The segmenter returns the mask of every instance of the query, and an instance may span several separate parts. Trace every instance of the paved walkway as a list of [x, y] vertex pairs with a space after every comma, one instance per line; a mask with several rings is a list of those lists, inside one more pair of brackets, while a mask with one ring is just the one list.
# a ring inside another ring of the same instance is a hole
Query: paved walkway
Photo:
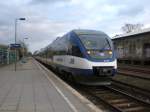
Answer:
[[[84, 104], [83, 104], [69, 92], [65, 90], [67, 89], [63, 87], [61, 88], [65, 93], [63, 94], [59, 91], [57, 87], [55, 87], [56, 85], [63, 86], [57, 82], [56, 83], [58, 84], [54, 85], [55, 80], [54, 82], [50, 82], [46, 76], [44, 74], [37, 64], [36, 60], [30, 59], [28, 62], [23, 64], [19, 63], [17, 66], [17, 70], [15, 73], [14, 68], [13, 64], [8, 66], [0, 69], [0, 112], [90, 112], [88, 108], [86, 108]], [[71, 98], [70, 100], [73, 101], [71, 104], [64, 94]]]

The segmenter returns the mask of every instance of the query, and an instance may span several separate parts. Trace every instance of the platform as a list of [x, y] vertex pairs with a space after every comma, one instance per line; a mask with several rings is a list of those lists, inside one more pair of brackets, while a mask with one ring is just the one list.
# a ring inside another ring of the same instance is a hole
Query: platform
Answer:
[[5, 67], [0, 68], [0, 112], [95, 112], [93, 111], [99, 112], [103, 112], [100, 110], [82, 96], [77, 92], [61, 80], [55, 76], [52, 72], [47, 69], [42, 65], [32, 58], [31, 58], [26, 62], [28, 63], [18, 63], [17, 66], [17, 71], [14, 71], [14, 65], [10, 65]]

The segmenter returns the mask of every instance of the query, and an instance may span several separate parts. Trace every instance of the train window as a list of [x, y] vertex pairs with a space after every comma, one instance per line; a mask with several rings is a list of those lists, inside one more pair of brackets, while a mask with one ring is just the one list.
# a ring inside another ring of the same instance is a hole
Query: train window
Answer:
[[107, 49], [112, 49], [112, 44], [107, 35], [80, 35], [79, 37], [86, 49], [90, 50], [91, 49], [102, 49], [100, 50]]
[[72, 46], [72, 54], [73, 56], [82, 57], [82, 54], [79, 47], [77, 46]]
[[79, 57], [82, 57], [82, 54], [80, 49], [76, 44], [76, 43], [71, 40], [69, 40], [68, 43], [68, 53], [66, 54]]
[[55, 48], [54, 48], [56, 52], [55, 51], [55, 55], [66, 55], [68, 50], [68, 43], [66, 38], [68, 37], [65, 35], [63, 37], [59, 39], [59, 42], [56, 42]]

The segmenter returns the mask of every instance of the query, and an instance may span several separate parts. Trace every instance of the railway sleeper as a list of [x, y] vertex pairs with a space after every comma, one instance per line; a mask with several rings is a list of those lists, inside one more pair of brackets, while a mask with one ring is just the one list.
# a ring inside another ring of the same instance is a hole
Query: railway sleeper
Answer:
[[137, 107], [133, 107], [124, 109], [124, 112], [149, 112], [149, 110], [141, 106]]
[[113, 104], [117, 104], [120, 103], [118, 104], [124, 103], [128, 103], [128, 100], [126, 99], [121, 98], [123, 99], [113, 99], [108, 101], [109, 103]]
[[106, 93], [108, 94], [99, 94], [96, 96], [103, 97], [105, 99], [109, 100], [122, 99], [124, 98], [120, 95], [111, 93]]
[[123, 102], [125, 103], [121, 103], [113, 104], [116, 106], [120, 108], [125, 107], [129, 107], [135, 105], [135, 103], [133, 102]]

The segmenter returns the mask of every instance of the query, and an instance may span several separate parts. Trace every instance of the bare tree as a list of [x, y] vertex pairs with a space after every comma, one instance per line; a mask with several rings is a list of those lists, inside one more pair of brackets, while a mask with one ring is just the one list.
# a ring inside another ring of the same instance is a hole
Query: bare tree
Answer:
[[137, 31], [141, 30], [143, 26], [143, 24], [138, 24], [140, 23], [136, 24], [130, 24], [129, 23], [125, 24], [121, 29], [124, 31], [122, 32], [129, 33], [130, 32]]

